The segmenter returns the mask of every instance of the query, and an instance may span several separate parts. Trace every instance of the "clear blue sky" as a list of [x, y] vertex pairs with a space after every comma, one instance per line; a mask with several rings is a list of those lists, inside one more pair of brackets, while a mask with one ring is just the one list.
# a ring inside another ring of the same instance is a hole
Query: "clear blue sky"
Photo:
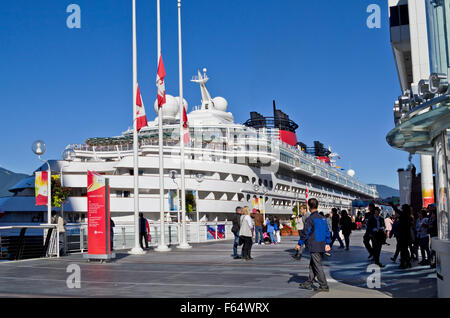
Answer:
[[[236, 121], [241, 123], [249, 119], [249, 112], [255, 110], [267, 115], [272, 113], [272, 99], [301, 126], [297, 133], [299, 140], [311, 146], [316, 139], [340, 153], [342, 168], [354, 168], [360, 181], [398, 187], [397, 168], [406, 167], [408, 154], [391, 148], [384, 137], [394, 127], [392, 108], [394, 101], [400, 92], [390, 41], [386, 0], [322, 1], [275, 0], [183, 0], [183, 29], [185, 96], [191, 106], [201, 104], [199, 86], [188, 81], [198, 70], [207, 67], [211, 79], [208, 86], [212, 95], [227, 97]], [[43, 1], [15, 0], [0, 2], [0, 124], [2, 137], [0, 141], [0, 166], [16, 172], [31, 173], [41, 164], [30, 150], [33, 140], [42, 139], [48, 144], [46, 159], [58, 159], [67, 144], [82, 143], [89, 137], [118, 136], [132, 124], [132, 65], [131, 0], [49, 0]], [[156, 0], [137, 0], [138, 22], [139, 81], [149, 117], [154, 120], [153, 102], [156, 97]], [[162, 0], [162, 46], [167, 75], [167, 94], [178, 95], [177, 0]], [[373, 2], [382, 7], [382, 29], [368, 29], [366, 8]], [[73, 2], [81, 7], [82, 29], [68, 29], [66, 7]]]

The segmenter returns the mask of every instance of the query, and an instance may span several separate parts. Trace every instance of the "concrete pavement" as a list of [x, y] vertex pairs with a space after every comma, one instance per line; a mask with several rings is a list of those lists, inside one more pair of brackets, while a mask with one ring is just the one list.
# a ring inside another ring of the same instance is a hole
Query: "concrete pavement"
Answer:
[[[367, 254], [362, 244], [362, 232], [355, 232], [352, 236], [350, 251], [340, 250], [335, 242], [331, 257], [325, 257], [324, 266], [330, 288], [330, 293], [319, 293], [300, 289], [299, 284], [308, 278], [309, 255], [305, 253], [301, 261], [293, 260], [291, 256], [298, 237], [282, 237], [282, 244], [266, 246], [254, 245], [252, 251], [253, 261], [248, 262], [232, 259], [232, 242], [225, 241], [196, 245], [190, 250], [180, 250], [173, 248], [171, 252], [161, 253], [150, 251], [145, 255], [139, 256], [118, 252], [118, 258], [110, 263], [88, 263], [79, 253], [58, 259], [45, 259], [0, 263], [0, 297], [121, 297], [182, 298], [262, 298], [361, 297], [368, 298], [391, 297], [436, 297], [436, 272], [426, 267], [416, 267], [406, 270], [398, 270], [398, 264], [391, 264], [390, 258], [394, 249], [394, 242], [389, 246], [384, 246], [381, 261], [388, 265], [381, 270], [380, 279], [381, 285], [379, 289], [370, 289], [367, 285], [367, 279], [372, 273], [366, 271], [370, 264], [367, 260]], [[71, 273], [67, 273], [67, 267], [72, 264], [77, 264], [81, 270], [81, 288], [68, 288], [66, 281]]]

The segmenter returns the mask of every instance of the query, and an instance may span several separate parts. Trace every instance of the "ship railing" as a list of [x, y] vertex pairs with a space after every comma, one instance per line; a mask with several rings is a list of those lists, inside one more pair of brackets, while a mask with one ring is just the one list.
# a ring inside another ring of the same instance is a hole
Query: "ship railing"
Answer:
[[[227, 221], [199, 222], [194, 222], [188, 221], [186, 225], [187, 239], [188, 243], [201, 243], [233, 239], [234, 237], [231, 231], [232, 223]], [[67, 251], [72, 253], [79, 252], [83, 253], [88, 251], [88, 237], [87, 224], [68, 224], [65, 226], [66, 232], [65, 246]], [[116, 222], [113, 231], [113, 246], [114, 250], [127, 250], [133, 248], [135, 244], [135, 227], [133, 222]], [[180, 222], [165, 222], [165, 227], [164, 231], [166, 244], [171, 245], [178, 245], [181, 241]], [[161, 234], [161, 227], [159, 221], [149, 221], [150, 235], [152, 239], [148, 242], [150, 247], [154, 247], [158, 246]]]
[[13, 261], [38, 258], [59, 257], [60, 255], [60, 245], [59, 234], [57, 226], [52, 224], [33, 225], [27, 224], [16, 224], [18, 225], [2, 226], [0, 228], [0, 261]]

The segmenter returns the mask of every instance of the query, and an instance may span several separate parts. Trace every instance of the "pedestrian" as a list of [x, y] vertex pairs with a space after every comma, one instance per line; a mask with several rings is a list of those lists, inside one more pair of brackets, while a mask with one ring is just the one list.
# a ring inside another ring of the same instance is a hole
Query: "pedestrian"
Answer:
[[429, 246], [428, 221], [427, 215], [427, 211], [426, 210], [422, 210], [417, 221], [416, 226], [417, 234], [419, 242], [419, 245], [422, 257], [422, 261], [418, 264], [423, 265], [430, 265], [431, 263], [431, 254]]
[[270, 237], [271, 241], [271, 244], [276, 244], [276, 241], [274, 233], [275, 229], [275, 223], [273, 217], [269, 217], [269, 218], [267, 222], [267, 232]]
[[306, 206], [302, 205], [300, 206], [300, 210], [297, 214], [297, 217], [295, 218], [295, 222], [297, 226], [298, 235], [300, 236], [300, 231], [304, 229], [303, 228], [305, 225], [305, 221], [304, 223], [303, 217], [306, 213]]
[[362, 216], [360, 211], [359, 210], [355, 219], [356, 224], [357, 226], [357, 230], [361, 230], [362, 226]]
[[[434, 205], [428, 207], [428, 208], [430, 215], [428, 223], [428, 232], [431, 238], [436, 237], [438, 236], [437, 225], [437, 214], [436, 209]], [[430, 267], [435, 269], [436, 265], [436, 254], [434, 250], [432, 250], [431, 253], [431, 262]]]
[[400, 212], [396, 206], [392, 205], [395, 211], [399, 214], [398, 235], [398, 239], [400, 251], [400, 268], [403, 269], [411, 267], [411, 258], [409, 250], [409, 246], [414, 239], [412, 229], [412, 220], [410, 212], [410, 207], [408, 204], [404, 204]]
[[257, 244], [261, 245], [263, 242], [263, 225], [264, 221], [263, 214], [262, 216], [260, 209], [256, 210], [256, 214], [254, 215], [255, 231], [255, 244]]
[[380, 208], [376, 207], [374, 213], [369, 219], [367, 225], [367, 229], [369, 233], [369, 237], [371, 238], [372, 242], [373, 259], [375, 264], [381, 268], [385, 266], [380, 263], [380, 257], [382, 246], [386, 242], [385, 233], [384, 220], [380, 214]]
[[276, 241], [277, 243], [281, 243], [281, 233], [280, 235], [281, 229], [281, 225], [278, 218], [276, 217], [274, 217], [274, 230]]
[[241, 259], [241, 255], [238, 255], [239, 238], [240, 224], [240, 220], [242, 209], [241, 207], [237, 207], [235, 211], [237, 212], [233, 215], [232, 222], [232, 228], [231, 230], [234, 235], [233, 252], [232, 257], [235, 259]]
[[350, 241], [350, 237], [353, 227], [353, 223], [346, 210], [341, 211], [340, 227], [341, 227], [344, 238], [346, 248], [347, 252], [349, 249]]
[[409, 248], [411, 252], [411, 259], [414, 260], [418, 260], [419, 240], [416, 226], [418, 218], [418, 214], [417, 216], [412, 206], [410, 206], [410, 216], [412, 220], [412, 225], [413, 239], [411, 243], [410, 244]]
[[240, 229], [239, 234], [240, 238], [243, 242], [242, 255], [242, 260], [249, 261], [253, 259], [251, 256], [251, 250], [253, 241], [252, 240], [253, 235], [254, 223], [250, 215], [250, 210], [247, 206], [242, 209], [242, 214], [240, 220]]
[[391, 218], [389, 214], [388, 214], [386, 218], [385, 217], [385, 222], [386, 236], [389, 237], [390, 237], [390, 232], [392, 229], [393, 220]]
[[145, 249], [147, 249], [149, 248], [148, 243], [148, 233], [147, 231], [149, 226], [148, 223], [147, 219], [145, 218], [144, 217], [142, 212], [140, 212], [139, 215], [139, 225], [140, 245], [143, 250], [144, 248], [144, 246], [142, 241], [144, 238], [145, 244]]
[[51, 220], [52, 223], [57, 225], [57, 228], [59, 235], [58, 239], [59, 243], [59, 252], [60, 256], [62, 256], [66, 255], [65, 243], [66, 233], [65, 226], [67, 223], [61, 215], [57, 212], [53, 212], [54, 214]]
[[111, 251], [113, 251], [114, 247], [113, 248], [114, 244], [114, 230], [115, 224], [112, 218], [110, 218], [110, 241]]
[[368, 227], [367, 224], [369, 220], [373, 214], [375, 210], [375, 206], [374, 203], [370, 203], [369, 206], [369, 212], [365, 214], [365, 216], [363, 222], [366, 226], [366, 231], [363, 237], [363, 242], [365, 247], [369, 254], [369, 259], [373, 258], [373, 248], [371, 242], [372, 239], [371, 238], [369, 234], [370, 232]]
[[330, 246], [332, 248], [333, 245], [335, 240], [337, 239], [339, 241], [340, 245], [339, 249], [340, 248], [344, 248], [344, 244], [341, 239], [340, 234], [340, 228], [339, 224], [340, 222], [340, 218], [338, 214], [338, 212], [336, 208], [333, 208], [332, 211], [331, 215], [332, 227], [332, 238]]
[[319, 288], [315, 291], [329, 291], [329, 289], [324, 271], [322, 267], [322, 258], [324, 253], [331, 250], [330, 244], [331, 242], [330, 232], [328, 230], [325, 219], [325, 218], [318, 214], [318, 203], [317, 199], [309, 199], [308, 204], [311, 214], [306, 221], [304, 229], [302, 230], [300, 238], [295, 249], [299, 251], [302, 245], [306, 245], [309, 251], [310, 255], [309, 276], [308, 280], [300, 284], [300, 287], [304, 289], [312, 290], [314, 279], [317, 279], [319, 283]]
[[392, 224], [392, 228], [389, 234], [389, 238], [391, 238], [394, 236], [396, 240], [396, 249], [394, 255], [391, 259], [394, 263], [395, 263], [400, 253], [400, 248], [399, 241], [398, 236], [399, 238], [399, 214], [395, 214], [394, 219]]

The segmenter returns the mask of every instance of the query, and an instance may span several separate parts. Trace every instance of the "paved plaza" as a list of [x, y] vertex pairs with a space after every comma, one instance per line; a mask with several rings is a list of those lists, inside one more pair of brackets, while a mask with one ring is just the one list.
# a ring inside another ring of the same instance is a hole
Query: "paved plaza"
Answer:
[[[380, 261], [387, 266], [381, 270], [380, 289], [370, 289], [367, 285], [367, 279], [373, 272], [368, 272], [367, 254], [362, 244], [362, 232], [354, 232], [352, 238], [350, 251], [338, 249], [339, 245], [335, 243], [331, 257], [325, 257], [324, 266], [331, 292], [321, 293], [299, 289], [299, 284], [308, 278], [309, 255], [305, 253], [301, 261], [294, 260], [291, 256], [298, 237], [282, 237], [282, 244], [266, 246], [254, 245], [252, 251], [253, 261], [234, 260], [231, 256], [233, 242], [225, 241], [203, 244], [194, 244], [191, 250], [180, 250], [174, 247], [170, 253], [159, 253], [152, 250], [142, 256], [128, 255], [126, 251], [118, 252], [117, 259], [109, 263], [86, 262], [80, 253], [57, 259], [42, 259], [0, 263], [0, 297], [132, 297], [171, 298], [305, 298], [318, 297], [373, 298], [394, 297], [423, 298], [436, 297], [436, 276], [435, 271], [426, 266], [416, 266], [407, 270], [398, 269], [399, 264], [393, 264], [390, 258], [393, 254], [395, 241], [389, 240], [390, 246], [384, 246]], [[68, 289], [66, 281], [70, 274], [66, 270], [70, 264], [78, 264], [81, 269], [81, 288]]]

